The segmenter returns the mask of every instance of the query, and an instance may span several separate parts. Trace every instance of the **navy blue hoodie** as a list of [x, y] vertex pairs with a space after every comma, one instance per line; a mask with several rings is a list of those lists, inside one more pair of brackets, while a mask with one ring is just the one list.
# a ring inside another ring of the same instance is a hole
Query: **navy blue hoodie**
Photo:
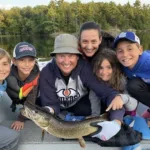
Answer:
[[110, 103], [113, 99], [118, 93], [117, 91], [109, 87], [103, 83], [98, 80], [92, 72], [92, 70], [91, 66], [87, 61], [82, 59], [83, 58], [79, 58], [78, 63], [76, 67], [72, 72], [69, 78], [68, 84], [67, 85], [62, 77], [59, 69], [55, 61], [54, 57], [42, 70], [40, 76], [40, 94], [42, 106], [48, 106], [53, 108], [55, 112], [55, 114], [59, 114], [60, 110], [60, 108], [64, 108], [63, 109], [71, 107], [77, 103], [80, 99], [88, 93], [88, 89], [92, 89], [97, 95], [100, 98], [104, 98], [106, 102], [106, 104]]

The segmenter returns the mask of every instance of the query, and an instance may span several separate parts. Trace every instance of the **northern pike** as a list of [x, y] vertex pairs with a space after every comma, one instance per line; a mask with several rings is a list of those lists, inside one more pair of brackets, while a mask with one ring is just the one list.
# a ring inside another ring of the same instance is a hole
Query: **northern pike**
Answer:
[[55, 116], [49, 113], [42, 108], [36, 105], [34, 105], [28, 102], [26, 102], [23, 109], [21, 110], [21, 114], [26, 117], [33, 121], [34, 123], [42, 129], [46, 131], [50, 134], [56, 137], [66, 139], [78, 139], [81, 147], [85, 147], [85, 142], [83, 138], [83, 136], [86, 136], [91, 134], [97, 131], [98, 129], [98, 127], [91, 126], [90, 124], [94, 122], [101, 122], [107, 120], [107, 115], [105, 114], [101, 115], [101, 116], [89, 118], [82, 121], [73, 121], [75, 122], [70, 121], [66, 121], [62, 120]]

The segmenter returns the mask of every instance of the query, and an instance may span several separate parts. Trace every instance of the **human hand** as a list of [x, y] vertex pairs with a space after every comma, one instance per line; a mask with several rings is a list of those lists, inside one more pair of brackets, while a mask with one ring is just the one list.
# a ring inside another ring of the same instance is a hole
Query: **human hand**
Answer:
[[94, 134], [93, 132], [92, 136], [94, 139], [95, 137], [100, 139], [101, 140], [105, 141], [108, 140], [119, 132], [121, 128], [121, 125], [119, 121], [115, 120], [111, 121], [98, 122], [94, 124], [91, 124], [91, 126], [99, 127], [98, 128], [98, 129]]
[[19, 121], [15, 121], [11, 126], [12, 129], [19, 131], [24, 128], [24, 122]]
[[121, 109], [123, 106], [123, 101], [121, 97], [122, 96], [116, 96], [112, 101], [109, 106], [108, 106], [106, 110], [107, 112], [111, 110], [109, 109], [116, 110]]
[[54, 109], [52, 107], [46, 106], [44, 107], [43, 107], [47, 112], [52, 114], [53, 116], [54, 112]]

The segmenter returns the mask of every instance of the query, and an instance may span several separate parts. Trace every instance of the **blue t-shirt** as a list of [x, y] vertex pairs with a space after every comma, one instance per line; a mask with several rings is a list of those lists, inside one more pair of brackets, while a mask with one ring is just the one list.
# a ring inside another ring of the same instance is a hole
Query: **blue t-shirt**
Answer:
[[124, 72], [129, 79], [137, 78], [141, 78], [144, 82], [150, 84], [150, 50], [146, 50], [148, 51], [144, 51], [140, 57], [139, 55], [139, 59], [135, 66], [131, 69], [128, 68], [123, 66], [123, 68]]
[[1, 98], [6, 90], [7, 84], [6, 80], [5, 79], [3, 83], [4, 84], [0, 84], [0, 96]]

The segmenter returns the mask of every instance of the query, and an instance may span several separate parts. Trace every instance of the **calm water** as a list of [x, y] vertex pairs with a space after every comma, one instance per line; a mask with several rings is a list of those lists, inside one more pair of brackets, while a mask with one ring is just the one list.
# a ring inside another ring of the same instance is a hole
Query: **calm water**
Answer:
[[21, 36], [23, 37], [17, 36], [6, 36], [4, 37], [0, 37], [0, 48], [2, 48], [6, 50], [7, 50], [12, 56], [13, 50], [15, 46], [18, 42], [25, 41], [30, 43], [34, 45], [37, 51], [38, 58], [39, 57], [44, 57], [44, 58], [48, 57], [50, 52], [53, 51], [53, 47], [54, 39], [50, 37], [46, 36], [40, 36], [42, 37], [35, 36], [37, 37], [33, 36]]
[[[13, 49], [16, 44], [21, 41], [26, 41], [33, 44], [37, 50], [38, 57], [44, 57], [44, 58], [48, 57], [50, 52], [53, 51], [53, 47], [54, 39], [50, 37], [46, 36], [39, 36], [41, 37], [35, 36], [25, 36], [19, 37], [21, 36], [15, 37], [17, 36], [13, 36], [1, 37], [0, 35], [0, 47], [6, 49], [12, 56]], [[137, 34], [140, 38], [142, 46], [143, 44], [144, 49], [150, 49], [150, 34], [146, 32], [144, 33], [137, 33]]]

